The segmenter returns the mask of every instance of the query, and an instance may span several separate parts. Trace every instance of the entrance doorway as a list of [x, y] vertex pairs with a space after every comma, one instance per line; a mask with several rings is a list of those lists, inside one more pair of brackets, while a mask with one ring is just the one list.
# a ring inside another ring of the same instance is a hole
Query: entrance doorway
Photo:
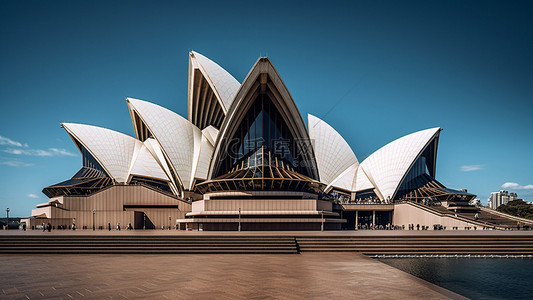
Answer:
[[145, 213], [142, 211], [135, 211], [134, 214], [134, 229], [144, 229], [142, 228], [149, 229], [155, 229], [155, 226]]

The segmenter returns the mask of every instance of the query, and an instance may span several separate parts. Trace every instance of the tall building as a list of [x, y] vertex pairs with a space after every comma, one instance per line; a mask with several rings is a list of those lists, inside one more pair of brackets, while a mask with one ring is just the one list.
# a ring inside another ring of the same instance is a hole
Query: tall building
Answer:
[[498, 207], [511, 201], [517, 200], [517, 194], [515, 193], [509, 193], [509, 192], [505, 190], [501, 190], [498, 192], [492, 192], [490, 197], [488, 201], [488, 204], [489, 208], [493, 209], [497, 209]]
[[199, 53], [190, 52], [189, 60], [188, 119], [156, 104], [132, 98], [126, 99], [136, 137], [99, 127], [72, 123], [61, 124], [82, 154], [82, 168], [69, 180], [47, 187], [42, 191], [51, 199], [32, 211], [31, 226], [50, 222], [59, 226], [75, 223], [77, 227], [104, 228], [117, 223], [130, 224], [135, 228], [174, 227], [210, 230], [301, 230], [340, 229], [347, 222], [339, 201], [389, 205], [375, 210], [370, 207], [355, 218], [370, 218], [385, 224], [393, 222], [394, 200], [465, 203], [476, 196], [466, 192], [449, 189], [436, 180], [436, 155], [441, 128], [435, 127], [406, 135], [384, 146], [361, 162], [343, 137], [326, 122], [309, 114], [307, 127], [289, 91], [268, 57], [259, 58], [242, 83], [218, 65]]

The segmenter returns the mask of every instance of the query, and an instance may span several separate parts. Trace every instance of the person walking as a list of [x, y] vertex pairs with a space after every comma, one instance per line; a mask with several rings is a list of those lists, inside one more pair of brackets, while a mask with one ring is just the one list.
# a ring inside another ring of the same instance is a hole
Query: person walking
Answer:
[[122, 229], [120, 227], [120, 223], [117, 223], [117, 230], [119, 231]]
[[108, 223], [108, 231], [111, 231], [111, 225], [112, 224]]

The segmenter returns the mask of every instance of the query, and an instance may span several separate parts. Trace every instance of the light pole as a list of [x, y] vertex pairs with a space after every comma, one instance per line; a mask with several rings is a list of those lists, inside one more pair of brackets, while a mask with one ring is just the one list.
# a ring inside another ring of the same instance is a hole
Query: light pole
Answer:
[[95, 214], [96, 210], [94, 208], [92, 212], [93, 214], [93, 231], [95, 231]]
[[324, 211], [321, 211], [321, 231], [325, 230], [324, 229]]
[[6, 226], [6, 230], [10, 229], [9, 228], [9, 215], [10, 209], [8, 208], [6, 208], [7, 217]]
[[239, 208], [239, 217], [238, 230], [240, 233], [241, 229], [241, 208]]

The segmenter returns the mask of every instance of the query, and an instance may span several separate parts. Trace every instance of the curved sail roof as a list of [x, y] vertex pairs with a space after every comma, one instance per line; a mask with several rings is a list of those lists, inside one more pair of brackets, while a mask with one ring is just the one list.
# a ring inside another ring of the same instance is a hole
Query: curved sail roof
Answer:
[[216, 141], [219, 130], [213, 127], [213, 126], [209, 126], [202, 130], [202, 132], [206, 137], [210, 143], [214, 146]]
[[172, 174], [166, 161], [163, 153], [160, 146], [154, 138], [149, 138], [144, 141], [144, 145], [150, 152], [156, 161], [161, 167], [162, 169], [165, 173], [168, 179], [174, 183], [172, 179]]
[[344, 170], [335, 178], [331, 182], [326, 188], [325, 192], [329, 192], [333, 187], [345, 190], [346, 191], [353, 191], [355, 188], [356, 173], [359, 166], [359, 163], [354, 163]]
[[212, 85], [214, 92], [220, 97], [218, 97], [222, 104], [224, 109], [224, 113], [228, 111], [231, 104], [236, 93], [240, 86], [240, 83], [229, 73], [224, 69], [214, 62], [206, 57], [196, 52], [192, 51], [191, 54], [191, 58], [196, 59], [201, 68], [202, 72], [206, 78]]
[[353, 191], [357, 192], [370, 189], [374, 189], [375, 188], [368, 178], [361, 166], [360, 165], [356, 173], [355, 182], [355, 186], [353, 187]]
[[189, 53], [189, 77], [188, 100], [188, 120], [201, 129], [203, 129], [211, 125], [220, 128], [229, 109], [236, 93], [241, 84], [230, 74], [218, 65], [204, 56], [194, 51]]
[[82, 144], [100, 164], [108, 174], [112, 178], [119, 182], [123, 183], [127, 181], [132, 157], [136, 146], [136, 140], [130, 136], [111, 130], [99, 127], [89, 125], [70, 123], [61, 123], [62, 127], [67, 131], [72, 138]]
[[73, 139], [81, 144], [98, 162], [110, 177], [121, 183], [126, 183], [131, 175], [135, 175], [168, 181], [168, 178], [154, 158], [143, 143], [136, 139], [127, 135], [108, 129], [90, 125], [70, 123], [62, 123], [62, 127], [66, 130]]
[[376, 187], [378, 196], [383, 200], [388, 198], [393, 199], [400, 184], [417, 159], [434, 138], [438, 137], [441, 128], [437, 127], [416, 132], [400, 138], [384, 146], [372, 154], [360, 164], [361, 166], [370, 181]]
[[198, 155], [195, 158], [195, 162], [193, 170], [193, 176], [195, 179], [199, 179], [203, 180], [207, 179], [210, 164], [214, 149], [213, 144], [209, 140], [206, 135], [203, 135], [199, 146], [200, 147]]
[[[223, 168], [221, 166], [228, 150], [232, 138], [251, 107], [259, 99], [259, 95], [267, 95], [274, 105], [279, 117], [287, 127], [295, 141], [290, 141], [295, 143], [300, 142], [304, 143], [309, 141], [309, 136], [301, 115], [293, 99], [283, 81], [269, 59], [266, 57], [261, 57], [252, 68], [238, 91], [218, 134], [215, 147], [213, 158], [210, 165], [208, 178], [209, 180], [221, 175], [220, 173]], [[312, 147], [307, 144], [301, 144], [297, 146], [302, 159], [301, 167], [306, 169], [309, 178], [316, 179], [319, 177]]]
[[354, 153], [348, 144], [336, 130], [324, 121], [308, 113], [308, 119], [309, 137], [313, 142], [316, 161], [318, 166], [320, 181], [326, 184], [329, 184], [350, 167], [354, 170], [354, 175], [359, 163]]
[[131, 170], [129, 173], [131, 177], [133, 175], [138, 176], [153, 178], [165, 181], [169, 181], [168, 177], [165, 173], [148, 148], [145, 144], [137, 140], [133, 159], [131, 165]]
[[166, 157], [169, 161], [172, 169], [177, 175], [177, 179], [185, 189], [190, 188], [192, 181], [193, 160], [199, 154], [199, 147], [194, 145], [196, 140], [200, 141], [202, 134], [200, 130], [189, 121], [177, 114], [167, 109], [155, 104], [146, 101], [130, 98], [126, 99], [131, 110], [139, 116], [150, 132], [160, 145]]
[[337, 188], [352, 192], [357, 192], [370, 189], [374, 189], [373, 183], [371, 183], [361, 167], [358, 163], [354, 163], [345, 170], [336, 178], [330, 183], [326, 189], [326, 192], [328, 192], [333, 188]]

